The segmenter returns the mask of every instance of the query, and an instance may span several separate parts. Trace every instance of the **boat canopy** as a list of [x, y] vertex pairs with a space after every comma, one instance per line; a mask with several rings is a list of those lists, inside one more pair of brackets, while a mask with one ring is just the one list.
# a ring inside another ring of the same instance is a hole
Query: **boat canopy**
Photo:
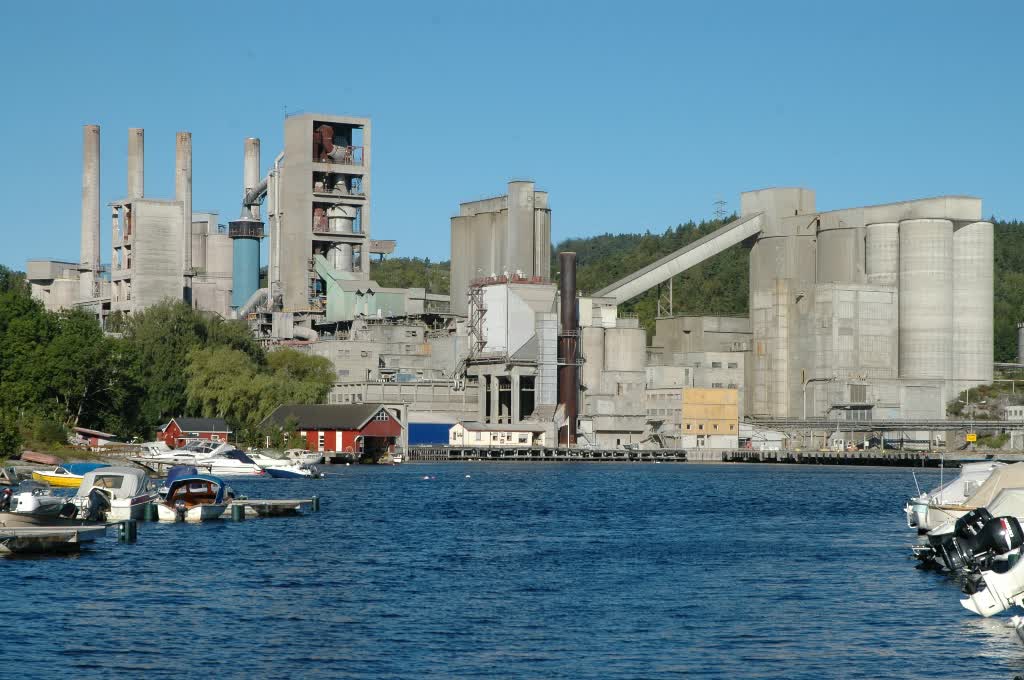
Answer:
[[256, 464], [250, 457], [240, 450], [234, 449], [232, 450], [223, 452], [221, 455], [226, 458], [230, 458], [248, 464]]
[[70, 474], [80, 476], [97, 469], [105, 467], [111, 467], [106, 463], [82, 462], [78, 462], [74, 463], [68, 463], [61, 465], [58, 469], [62, 468]]
[[118, 499], [127, 499], [144, 494], [149, 486], [149, 478], [145, 472], [137, 468], [108, 466], [85, 473], [76, 496], [87, 496], [94, 487], [109, 492], [112, 497]]
[[1007, 516], [1024, 517], [1024, 488], [1009, 488], [1000, 491], [991, 503], [986, 507], [993, 517]]
[[977, 491], [964, 502], [965, 506], [972, 508], [987, 507], [1002, 490], [1007, 489], [1024, 487], [1024, 461], [995, 469], [983, 484], [978, 487]]
[[223, 503], [225, 492], [225, 487], [224, 482], [220, 479], [211, 475], [189, 475], [180, 477], [171, 482], [168, 487], [167, 498], [169, 501], [173, 498], [176, 491], [183, 486], [187, 487], [193, 484], [211, 484], [215, 490], [216, 495], [214, 503]]
[[198, 470], [195, 466], [187, 465], [175, 465], [170, 468], [168, 473], [165, 485], [169, 485], [177, 479], [187, 476], [194, 476], [198, 474]]

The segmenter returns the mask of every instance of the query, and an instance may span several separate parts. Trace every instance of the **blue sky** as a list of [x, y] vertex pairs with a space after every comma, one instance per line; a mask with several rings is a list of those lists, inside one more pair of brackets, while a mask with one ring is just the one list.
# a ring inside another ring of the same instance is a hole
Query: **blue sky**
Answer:
[[[3, 200], [1, 264], [21, 269], [27, 257], [78, 259], [82, 124], [102, 125], [102, 203], [124, 195], [127, 128], [146, 128], [146, 195], [159, 198], [173, 195], [174, 133], [193, 132], [194, 209], [219, 211], [224, 222], [238, 214], [244, 137], [262, 138], [264, 172], [281, 146], [284, 111], [299, 110], [370, 116], [374, 124], [373, 235], [400, 241], [398, 254], [449, 258], [449, 218], [461, 202], [502, 193], [509, 178], [530, 178], [551, 194], [553, 238], [652, 230], [711, 216], [718, 196], [734, 211], [740, 190], [798, 184], [816, 189], [819, 210], [948, 193], [979, 195], [987, 213], [1003, 218], [1024, 217], [1021, 175], [1021, 4], [1008, 2], [516, 2], [231, 3], [207, 2], [5, 3], [0, 11], [0, 128], [5, 161], [0, 166], [0, 196]], [[102, 252], [109, 261], [109, 233], [103, 220]]]

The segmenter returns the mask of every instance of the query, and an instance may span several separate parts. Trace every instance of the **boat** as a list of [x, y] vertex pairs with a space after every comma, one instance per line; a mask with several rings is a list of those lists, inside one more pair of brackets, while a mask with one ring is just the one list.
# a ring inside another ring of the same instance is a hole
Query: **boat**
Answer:
[[68, 463], [57, 466], [54, 470], [45, 472], [41, 471], [33, 471], [32, 476], [36, 481], [45, 482], [54, 487], [71, 488], [79, 488], [85, 473], [104, 467], [109, 467], [107, 463], [95, 463], [81, 462], [79, 463]]
[[94, 541], [106, 535], [107, 525], [102, 523], [92, 525], [68, 526], [39, 526], [0, 528], [0, 554], [35, 554], [56, 553], [61, 554], [79, 551], [82, 544]]
[[105, 514], [109, 507], [107, 499], [98, 491], [92, 493], [79, 504], [72, 503], [68, 497], [54, 495], [49, 487], [33, 481], [25, 481], [15, 489], [7, 488], [0, 490], [0, 527], [9, 528], [38, 527], [76, 527], [105, 525]]
[[237, 476], [264, 475], [264, 469], [245, 453], [237, 449], [230, 449], [218, 452], [208, 457], [196, 459], [196, 465], [209, 469], [210, 474], [220, 476]]
[[76, 495], [71, 499], [76, 506], [88, 508], [94, 491], [104, 494], [109, 506], [106, 512], [106, 520], [115, 521], [130, 519], [143, 519], [146, 506], [158, 498], [156, 492], [152, 489], [148, 475], [138, 468], [110, 466], [102, 468], [86, 473]]
[[[910, 500], [905, 508], [908, 526], [917, 529], [918, 533], [923, 534], [936, 528], [945, 522], [954, 521], [972, 508], [967, 508], [961, 512], [956, 509], [984, 487], [987, 482], [995, 476], [996, 472], [1014, 467], [995, 461], [965, 463], [956, 478]], [[1024, 474], [1020, 479], [1024, 483]]]
[[157, 504], [159, 520], [167, 522], [183, 521], [190, 522], [198, 522], [221, 518], [227, 507], [224, 481], [211, 475], [187, 475], [178, 478], [170, 483], [166, 497]]
[[316, 465], [287, 459], [276, 458], [255, 452], [245, 454], [264, 470], [268, 476], [275, 478], [311, 478], [315, 479], [322, 478], [323, 474]]
[[313, 464], [319, 464], [323, 462], [323, 455], [318, 452], [314, 452], [304, 449], [286, 449], [283, 455], [285, 459], [300, 463]]

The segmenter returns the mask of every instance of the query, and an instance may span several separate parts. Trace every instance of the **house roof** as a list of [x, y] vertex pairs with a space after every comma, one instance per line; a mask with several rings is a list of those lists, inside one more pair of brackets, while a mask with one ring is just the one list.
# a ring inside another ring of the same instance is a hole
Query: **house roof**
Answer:
[[305, 430], [359, 430], [376, 415], [384, 405], [379, 403], [364, 403], [362, 404], [325, 404], [303, 405], [281, 405], [261, 423], [261, 427], [272, 424], [282, 427], [292, 417], [298, 424], [298, 428]]
[[175, 422], [183, 432], [231, 432], [225, 420], [221, 418], [205, 418], [180, 417], [172, 419], [161, 429], [165, 431], [171, 422]]
[[115, 438], [118, 435], [111, 433], [107, 433], [82, 427], [73, 427], [72, 430], [77, 433], [85, 435], [89, 435], [109, 439]]
[[512, 432], [529, 432], [538, 433], [543, 432], [547, 429], [542, 425], [522, 422], [516, 425], [506, 424], [498, 424], [494, 425], [486, 424], [475, 421], [465, 421], [460, 423], [467, 431]]

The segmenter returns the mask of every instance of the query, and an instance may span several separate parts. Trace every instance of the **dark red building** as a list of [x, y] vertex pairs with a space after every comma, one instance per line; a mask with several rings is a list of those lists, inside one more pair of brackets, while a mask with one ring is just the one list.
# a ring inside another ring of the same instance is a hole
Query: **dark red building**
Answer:
[[273, 424], [282, 428], [292, 423], [304, 439], [304, 447], [310, 451], [323, 452], [328, 459], [331, 453], [350, 454], [356, 459], [365, 454], [378, 455], [393, 451], [402, 433], [402, 425], [392, 411], [382, 404], [360, 404], [292, 405], [280, 406], [262, 422], [261, 427]]
[[216, 441], [228, 441], [231, 432], [225, 420], [220, 418], [196, 418], [180, 417], [173, 419], [158, 430], [157, 438], [163, 441], [172, 448], [184, 446], [189, 440], [204, 439]]

